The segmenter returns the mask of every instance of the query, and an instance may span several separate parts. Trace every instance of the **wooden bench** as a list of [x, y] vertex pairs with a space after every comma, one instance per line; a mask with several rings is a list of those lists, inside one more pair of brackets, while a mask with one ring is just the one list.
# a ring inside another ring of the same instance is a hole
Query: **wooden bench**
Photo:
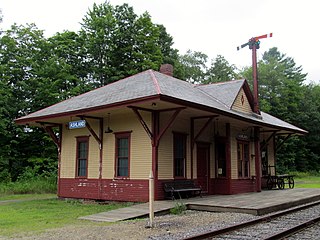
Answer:
[[173, 200], [175, 199], [175, 195], [178, 195], [181, 200], [181, 196], [187, 196], [185, 197], [200, 195], [201, 198], [201, 192], [202, 190], [200, 186], [196, 186], [193, 180], [175, 180], [173, 181], [165, 182], [164, 185], [164, 189], [166, 196], [166, 198], [169, 198]]

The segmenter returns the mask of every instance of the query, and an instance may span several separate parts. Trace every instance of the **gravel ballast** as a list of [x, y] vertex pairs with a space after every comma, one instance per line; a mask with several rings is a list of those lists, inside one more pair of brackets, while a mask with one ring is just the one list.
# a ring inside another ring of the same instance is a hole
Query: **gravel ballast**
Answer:
[[34, 235], [21, 235], [8, 239], [37, 240], [44, 239], [53, 240], [72, 239], [76, 240], [85, 239], [110, 239], [114, 240], [119, 239], [138, 239], [136, 240], [145, 239], [155, 240], [158, 239], [179, 239], [213, 229], [221, 228], [233, 224], [238, 223], [256, 218], [256, 216], [247, 214], [231, 213], [223, 213], [203, 212], [187, 210], [182, 215], [167, 215], [154, 217], [154, 228], [146, 228], [148, 225], [148, 219], [141, 219], [119, 222], [107, 225], [99, 223], [95, 224], [85, 220], [80, 226], [67, 226], [62, 228], [46, 230], [46, 232]]

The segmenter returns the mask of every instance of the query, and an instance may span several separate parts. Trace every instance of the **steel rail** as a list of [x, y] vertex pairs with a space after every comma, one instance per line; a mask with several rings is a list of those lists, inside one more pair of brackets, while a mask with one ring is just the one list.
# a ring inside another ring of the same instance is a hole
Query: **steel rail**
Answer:
[[283, 239], [307, 228], [308, 228], [317, 223], [320, 222], [320, 217], [316, 217], [308, 221], [306, 221], [302, 223], [290, 228], [267, 237], [268, 238], [264, 238], [264, 240], [270, 240]]
[[259, 219], [252, 220], [238, 224], [232, 225], [228, 227], [223, 228], [216, 230], [206, 232], [188, 237], [184, 238], [184, 240], [205, 239], [223, 234], [232, 232], [236, 230], [242, 229], [246, 227], [252, 226], [263, 222], [268, 222], [274, 219], [291, 213], [306, 209], [320, 204], [320, 201], [316, 201], [302, 206], [295, 207], [275, 213], [267, 216], [258, 218]]

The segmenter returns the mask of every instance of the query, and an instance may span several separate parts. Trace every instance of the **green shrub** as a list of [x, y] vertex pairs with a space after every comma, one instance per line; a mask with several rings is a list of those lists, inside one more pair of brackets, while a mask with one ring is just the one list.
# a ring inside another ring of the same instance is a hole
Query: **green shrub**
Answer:
[[39, 178], [34, 178], [30, 180], [19, 180], [15, 182], [1, 183], [0, 184], [0, 195], [18, 194], [47, 193], [56, 193], [57, 189], [57, 183], [55, 178], [45, 178], [37, 177]]
[[179, 215], [183, 213], [187, 210], [187, 207], [185, 203], [184, 205], [184, 203], [180, 201], [176, 201], [175, 204], [174, 208], [170, 209], [170, 213], [175, 215]]

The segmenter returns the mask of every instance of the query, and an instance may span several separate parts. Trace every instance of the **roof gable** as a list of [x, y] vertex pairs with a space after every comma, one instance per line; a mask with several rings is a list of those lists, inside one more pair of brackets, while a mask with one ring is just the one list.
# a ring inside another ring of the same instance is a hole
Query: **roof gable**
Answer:
[[[198, 88], [206, 92], [213, 97], [224, 104], [230, 109], [232, 109], [232, 108], [240, 94], [245, 94], [244, 96], [247, 103], [251, 110], [253, 109], [253, 96], [250, 90], [250, 88], [246, 80], [244, 79], [240, 79], [242, 80], [234, 80], [226, 82], [209, 84], [207, 85], [199, 85]], [[240, 99], [241, 101], [241, 97], [240, 95]]]
[[251, 114], [253, 113], [252, 104], [253, 103], [250, 103], [246, 92], [244, 88], [242, 87], [239, 91], [239, 92], [236, 97], [231, 107], [232, 110], [238, 111], [246, 113]]

